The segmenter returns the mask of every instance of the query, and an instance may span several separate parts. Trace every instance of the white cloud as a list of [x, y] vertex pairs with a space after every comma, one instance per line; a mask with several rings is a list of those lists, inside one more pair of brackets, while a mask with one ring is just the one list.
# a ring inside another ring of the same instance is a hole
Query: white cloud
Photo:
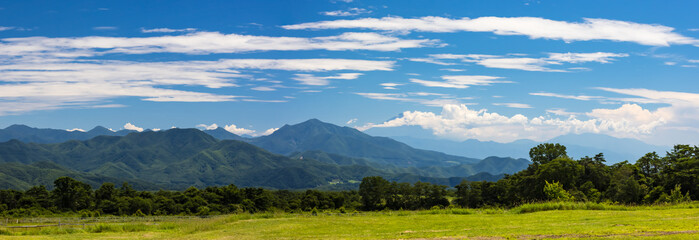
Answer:
[[382, 83], [379, 85], [386, 87], [394, 87], [399, 86], [404, 84], [396, 83]]
[[261, 86], [259, 87], [255, 87], [250, 89], [257, 91], [276, 91], [276, 89], [271, 87]]
[[255, 132], [255, 130], [253, 130], [242, 128], [238, 128], [235, 124], [225, 125], [224, 129], [232, 133], [239, 135], [253, 135]]
[[540, 116], [532, 118], [519, 114], [508, 116], [490, 112], [486, 109], [476, 110], [469, 109], [466, 105], [444, 105], [440, 114], [436, 114], [432, 112], [412, 111], [403, 112], [400, 117], [378, 124], [368, 124], [358, 128], [363, 131], [371, 128], [382, 127], [417, 126], [433, 131], [435, 135], [459, 140], [476, 139], [483, 141], [509, 142], [520, 139], [531, 139], [537, 141], [543, 141], [558, 136], [571, 133], [598, 133], [611, 135], [617, 137], [639, 137], [650, 134], [656, 128], [666, 123], [663, 117], [658, 118], [662, 113], [658, 111], [653, 112], [646, 110], [635, 104], [626, 104], [617, 109], [596, 109], [587, 114], [591, 119], [581, 120], [573, 116], [563, 119]]
[[538, 92], [540, 93], [529, 93], [530, 95], [539, 96], [555, 97], [560, 98], [570, 99], [586, 101], [593, 100], [599, 100], [604, 98], [600, 96], [596, 96], [578, 95], [579, 96], [571, 95], [567, 95], [552, 93], [542, 92]]
[[349, 125], [354, 123], [357, 122], [358, 119], [356, 118], [355, 118], [348, 120], [346, 123], [346, 125]]
[[461, 69], [456, 69], [444, 68], [446, 69], [441, 69], [439, 70], [454, 72], [462, 72], [467, 70]]
[[431, 81], [416, 79], [410, 79], [411, 82], [420, 84], [424, 86], [431, 87], [455, 88], [460, 89], [468, 88], [470, 86], [478, 85], [482, 86], [486, 86], [495, 83], [514, 83], [509, 81], [496, 80], [502, 77], [489, 76], [471, 75], [456, 75], [452, 76], [448, 75], [440, 77], [446, 81]]
[[519, 108], [521, 109], [534, 108], [528, 104], [518, 103], [494, 103], [491, 105], [499, 106], [503, 106], [511, 108]]
[[[694, 93], [667, 91], [661, 91], [646, 89], [627, 89], [605, 88], [597, 88], [597, 89], [620, 94], [634, 96], [634, 97], [575, 96], [547, 93], [532, 93], [532, 95], [559, 97], [586, 101], [595, 100], [605, 103], [609, 102], [616, 103], [661, 104], [666, 105], [658, 108], [654, 111], [644, 109], [635, 104], [625, 104], [620, 108], [613, 111], [602, 109], [597, 109], [584, 114], [599, 119], [616, 119], [617, 121], [608, 121], [608, 124], [616, 124], [618, 128], [631, 124], [642, 131], [649, 132], [652, 128], [655, 134], [651, 135], [632, 136], [654, 144], [662, 144], [666, 145], [675, 144], [681, 141], [689, 141], [699, 145], [699, 139], [694, 135], [686, 135], [691, 132], [699, 133], [699, 94]], [[680, 139], [671, 136], [679, 136], [683, 134], [684, 138]], [[678, 129], [684, 129], [678, 132]]]
[[17, 38], [7, 38], [0, 40], [0, 56], [38, 56], [69, 57], [94, 56], [114, 53], [129, 54], [172, 53], [195, 54], [230, 53], [236, 53], [258, 51], [283, 51], [316, 50], [342, 51], [351, 50], [398, 51], [404, 48], [417, 48], [433, 46], [437, 46], [438, 41], [426, 39], [407, 40], [375, 33], [362, 33], [350, 32], [335, 36], [307, 38], [297, 37], [274, 37], [217, 33], [219, 32], [195, 32], [183, 35], [146, 37], [100, 37], [96, 36], [65, 38], [33, 37]]
[[428, 63], [446, 66], [453, 65], [457, 65], [454, 63], [449, 63], [437, 60], [438, 59], [430, 58], [407, 58], [407, 60], [415, 62], [419, 62]]
[[5, 31], [14, 29], [14, 27], [8, 27], [0, 26], [0, 31]]
[[556, 114], [554, 115], [564, 116], [566, 117], [580, 115], [580, 113], [570, 112], [569, 112], [564, 109], [559, 108], [555, 108], [553, 109], [547, 109], [546, 112]]
[[237, 135], [249, 135], [254, 137], [261, 136], [265, 136], [271, 134], [275, 131], [279, 129], [277, 128], [271, 128], [266, 130], [261, 133], [258, 133], [254, 130], [238, 127], [235, 124], [225, 125], [224, 129], [228, 131]]
[[390, 90], [394, 90], [398, 89], [395, 87], [400, 86], [405, 84], [395, 83], [382, 83], [379, 85], [383, 86], [384, 89]]
[[341, 10], [331, 11], [321, 12], [321, 14], [329, 16], [341, 17], [352, 16], [358, 16], [356, 15], [371, 13], [372, 11], [364, 9], [365, 8], [349, 8], [349, 9], [345, 11]]
[[261, 133], [255, 136], [265, 136], [269, 135], [273, 133], [280, 128], [271, 128], [269, 129], [268, 129]]
[[[549, 53], [547, 57], [537, 58], [504, 56], [477, 54], [466, 54], [462, 55], [456, 54], [433, 54], [421, 62], [441, 64], [439, 65], [452, 64], [440, 61], [441, 59], [452, 60], [459, 60], [470, 63], [475, 63], [489, 68], [514, 69], [529, 71], [554, 72], [567, 72], [564, 70], [547, 68], [548, 65], [561, 65], [565, 63], [571, 63], [576, 64], [589, 62], [608, 63], [620, 57], [627, 57], [629, 54], [600, 52], [593, 53]], [[520, 56], [520, 54], [508, 54]]]
[[317, 76], [310, 74], [295, 74], [295, 77], [291, 78], [300, 82], [300, 84], [306, 85], [319, 86], [323, 86], [331, 84], [329, 80], [335, 79], [348, 80], [355, 79], [362, 75], [361, 73], [343, 73], [333, 76], [327, 76], [323, 77]]
[[[202, 86], [208, 88], [237, 87], [236, 80], [249, 77], [235, 69], [251, 69], [319, 72], [341, 70], [368, 71], [381, 70], [392, 70], [394, 62], [344, 59], [226, 59], [215, 61], [138, 62], [94, 60], [77, 60], [73, 61], [51, 59], [39, 60], [17, 59], [0, 63], [0, 101], [0, 115], [15, 114], [30, 111], [90, 106], [117, 107], [117, 105], [103, 103], [111, 99], [122, 97], [138, 97], [145, 101], [200, 102], [239, 101], [240, 96], [178, 90], [166, 87], [179, 85], [192, 86]], [[359, 75], [359, 73], [337, 75], [332, 79], [350, 79]]]
[[214, 123], [215, 124], [208, 125], [204, 124], [200, 124], [195, 127], [201, 128], [204, 128], [206, 130], [214, 130], [220, 127], [218, 125]]
[[196, 28], [191, 28], [177, 29], [163, 28], [159, 28], [149, 29], [141, 28], [141, 32], [144, 33], [164, 33], [183, 32], [193, 32], [197, 30]]
[[104, 31], [109, 31], [116, 30], [119, 28], [112, 26], [99, 26], [97, 27], [93, 27], [93, 30]]
[[288, 100], [273, 100], [255, 99], [251, 99], [247, 98], [249, 99], [241, 99], [241, 101], [246, 102], [255, 102], [272, 103], [281, 103], [288, 102]]
[[66, 131], [71, 132], [77, 131], [80, 132], [87, 132], [83, 129], [78, 128], [74, 128], [72, 129], [66, 129]]
[[130, 123], [127, 123], [122, 127], [127, 130], [131, 130], [135, 131], [142, 132], [144, 129], [140, 127], [138, 127]]
[[[463, 103], [459, 101], [466, 98], [459, 98], [446, 94], [435, 93], [417, 92], [410, 92], [408, 93], [354, 93], [360, 96], [371, 99], [380, 100], [398, 101], [403, 102], [416, 103], [427, 106], [436, 107], [441, 107], [448, 104], [465, 104], [470, 105], [473, 103]], [[423, 98], [425, 97], [433, 97], [431, 98]], [[438, 98], [433, 98], [436, 96]]]
[[677, 62], [671, 62], [667, 61], [669, 62], [664, 62], [665, 65], [672, 66], [677, 64]]
[[699, 46], [699, 40], [676, 33], [674, 28], [656, 24], [646, 24], [624, 21], [604, 19], [584, 18], [584, 22], [573, 22], [559, 21], [535, 17], [481, 17], [472, 19], [468, 18], [455, 19], [440, 17], [429, 16], [420, 18], [386, 17], [382, 18], [367, 18], [347, 20], [324, 21], [282, 26], [286, 29], [326, 29], [359, 28], [387, 31], [397, 31], [406, 32], [410, 31], [433, 32], [457, 32], [461, 31], [474, 32], [491, 32], [498, 35], [520, 35], [535, 39], [543, 39], [562, 40], [568, 42], [576, 41], [607, 40], [623, 42], [632, 42], [644, 45], [657, 46], [681, 45], [686, 44]]
[[550, 53], [547, 60], [551, 60], [559, 62], [576, 63], [594, 62], [605, 63], [609, 63], [619, 57], [628, 57], [628, 54], [612, 53], [603, 52], [587, 53], [572, 53]]

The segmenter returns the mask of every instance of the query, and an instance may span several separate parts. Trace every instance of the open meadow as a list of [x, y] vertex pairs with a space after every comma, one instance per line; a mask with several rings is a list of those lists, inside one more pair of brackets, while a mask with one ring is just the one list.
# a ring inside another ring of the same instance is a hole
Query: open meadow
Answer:
[[[319, 213], [315, 215], [308, 213], [293, 214], [287, 213], [266, 213], [225, 215], [206, 218], [161, 218], [153, 217], [133, 218], [126, 222], [88, 222], [84, 225], [19, 229], [15, 228], [0, 227], [0, 238], [5, 239], [406, 239], [410, 238], [427, 239], [538, 239], [612, 238], [617, 239], [635, 238], [658, 239], [699, 239], [699, 210], [696, 203], [672, 206], [632, 207], [606, 205], [564, 204], [555, 207], [555, 203], [525, 205], [511, 210], [493, 209], [448, 209], [416, 211], [396, 211], [341, 213]], [[605, 209], [601, 210], [545, 210], [551, 208], [577, 209]]]

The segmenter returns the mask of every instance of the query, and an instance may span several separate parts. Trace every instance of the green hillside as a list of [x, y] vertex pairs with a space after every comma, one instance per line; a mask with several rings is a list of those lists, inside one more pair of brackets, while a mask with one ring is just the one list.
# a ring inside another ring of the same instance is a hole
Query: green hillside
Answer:
[[[209, 135], [196, 129], [172, 129], [167, 131], [134, 133], [122, 137], [114, 136], [99, 136], [86, 141], [71, 140], [63, 143], [51, 144], [26, 143], [15, 140], [0, 143], [0, 163], [8, 166], [2, 171], [4, 187], [20, 189], [39, 184], [51, 185], [51, 181], [61, 176], [70, 176], [95, 186], [103, 182], [133, 182], [146, 188], [186, 189], [191, 186], [201, 187], [234, 184], [244, 187], [249, 186], [283, 189], [301, 189], [310, 188], [343, 189], [356, 188], [359, 180], [366, 176], [382, 176], [390, 180], [410, 182], [421, 181], [453, 186], [458, 183], [465, 177], [478, 173], [471, 171], [455, 174], [453, 169], [449, 175], [430, 174], [428, 169], [420, 169], [413, 167], [400, 167], [383, 165], [367, 159], [346, 157], [317, 151], [303, 158], [300, 156], [288, 157], [271, 153], [261, 148], [241, 141], [229, 140], [220, 141]], [[486, 179], [492, 178], [489, 174]]]
[[357, 158], [363, 158], [379, 164], [388, 164], [403, 167], [452, 166], [467, 163], [476, 163], [478, 159], [449, 155], [440, 152], [416, 149], [405, 144], [386, 137], [374, 137], [350, 127], [342, 127], [320, 121], [315, 118], [295, 125], [285, 125], [270, 135], [251, 139], [249, 142], [275, 153], [286, 155], [294, 153], [315, 150]]

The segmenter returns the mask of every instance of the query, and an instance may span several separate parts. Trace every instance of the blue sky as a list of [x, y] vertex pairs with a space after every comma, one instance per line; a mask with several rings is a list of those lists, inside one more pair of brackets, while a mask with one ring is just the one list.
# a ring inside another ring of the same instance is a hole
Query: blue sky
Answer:
[[99, 124], [114, 129], [157, 129], [219, 126], [237, 134], [266, 135], [276, 128], [313, 118], [374, 133], [425, 136], [458, 140], [472, 139], [506, 142], [523, 139], [542, 141], [565, 134], [594, 133], [641, 140], [658, 146], [679, 143], [699, 144], [699, 18], [696, 14], [697, 1], [497, 1], [334, 1], [0, 1], [0, 128], [19, 123], [42, 128], [89, 129]]

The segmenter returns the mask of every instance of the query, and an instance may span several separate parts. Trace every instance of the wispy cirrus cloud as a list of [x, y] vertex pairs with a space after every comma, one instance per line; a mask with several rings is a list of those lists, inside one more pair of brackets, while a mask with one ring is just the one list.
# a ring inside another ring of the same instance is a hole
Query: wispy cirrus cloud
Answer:
[[320, 86], [325, 86], [330, 84], [330, 80], [336, 79], [337, 80], [350, 80], [355, 79], [362, 75], [361, 73], [340, 73], [342, 74], [331, 76], [318, 76], [311, 74], [296, 74], [292, 79], [301, 82], [299, 83], [305, 85]]
[[96, 26], [98, 27], [93, 27], [93, 30], [102, 31], [111, 31], [119, 29], [117, 28], [119, 27], [111, 26]]
[[593, 100], [603, 99], [605, 97], [598, 96], [578, 95], [569, 95], [552, 93], [544, 92], [539, 92], [535, 93], [529, 93], [530, 95], [539, 96], [555, 97], [559, 98], [570, 99], [586, 101]]
[[528, 71], [551, 72], [566, 72], [569, 70], [559, 69], [553, 69], [547, 66], [554, 65], [562, 65], [566, 63], [578, 64], [590, 62], [605, 63], [609, 63], [620, 57], [627, 57], [629, 54], [619, 53], [595, 52], [593, 53], [548, 53], [548, 57], [535, 58], [527, 57], [500, 56], [496, 55], [474, 54], [435, 54], [429, 55], [429, 58], [425, 58], [422, 62], [439, 64], [440, 65], [455, 65], [455, 63], [449, 62], [443, 62], [443, 60], [459, 60], [463, 62], [478, 64], [489, 68], [514, 69]]
[[503, 77], [490, 76], [474, 75], [447, 75], [440, 77], [445, 81], [434, 81], [422, 80], [413, 78], [409, 81], [425, 86], [430, 87], [454, 88], [458, 89], [462, 89], [467, 88], [471, 86], [485, 86], [490, 85], [496, 83], [514, 83], [511, 81], [497, 80]]
[[364, 9], [365, 8], [350, 8], [346, 10], [341, 10], [331, 11], [321, 12], [321, 14], [328, 16], [341, 17], [352, 16], [356, 16], [358, 15], [371, 13], [372, 11]]
[[533, 108], [531, 105], [522, 103], [494, 103], [491, 105], [499, 106], [503, 106], [511, 108], [517, 108], [524, 109]]
[[195, 28], [185, 28], [181, 29], [161, 28], [153, 28], [151, 29], [141, 28], [141, 32], [144, 33], [165, 33], [184, 32], [193, 32], [198, 30]]
[[445, 105], [452, 104], [459, 104], [472, 105], [475, 103], [463, 103], [462, 100], [466, 100], [471, 98], [459, 98], [452, 95], [446, 94], [437, 93], [421, 92], [410, 92], [406, 93], [353, 93], [366, 98], [378, 100], [398, 101], [401, 102], [416, 103], [427, 106], [437, 107], [441, 107]]
[[[72, 60], [58, 59], [7, 61], [0, 65], [0, 106], [0, 115], [15, 114], [31, 111], [67, 108], [105, 106], [123, 106], [108, 103], [113, 99], [127, 97], [136, 97], [143, 101], [166, 102], [205, 102], [250, 101], [283, 102], [287, 100], [266, 100], [253, 97], [214, 93], [209, 93], [205, 90], [196, 91], [171, 89], [175, 86], [201, 86], [210, 89], [239, 86], [236, 82], [250, 77], [240, 72], [245, 69], [320, 72], [341, 70], [364, 71], [393, 71], [394, 61], [381, 61], [342, 59], [224, 59], [217, 61], [138, 62], [107, 60]], [[359, 73], [340, 75], [343, 79], [359, 76]]]
[[89, 57], [115, 53], [128, 54], [171, 53], [196, 54], [235, 53], [258, 51], [284, 51], [317, 50], [340, 51], [351, 50], [396, 51], [406, 48], [418, 48], [438, 45], [438, 40], [420, 39], [405, 39], [373, 33], [345, 33], [335, 36], [307, 38], [299, 37], [276, 37], [230, 34], [224, 34], [217, 32], [197, 32], [188, 34], [150, 37], [104, 37], [96, 36], [65, 38], [35, 37], [15, 38], [7, 38], [0, 40], [0, 57], [40, 56], [45, 57]]
[[449, 32], [491, 32], [497, 35], [516, 35], [527, 36], [533, 39], [543, 39], [562, 40], [568, 42], [578, 41], [605, 40], [624, 42], [631, 42], [644, 45], [655, 46], [686, 45], [699, 46], [699, 40], [676, 33], [674, 28], [656, 24], [647, 24], [616, 20], [591, 18], [584, 18], [582, 22], [567, 22], [535, 17], [496, 17], [460, 18], [456, 19], [431, 16], [419, 18], [385, 17], [381, 18], [367, 18], [348, 20], [340, 20], [313, 22], [282, 26], [286, 29], [332, 29], [355, 28], [389, 31]]

